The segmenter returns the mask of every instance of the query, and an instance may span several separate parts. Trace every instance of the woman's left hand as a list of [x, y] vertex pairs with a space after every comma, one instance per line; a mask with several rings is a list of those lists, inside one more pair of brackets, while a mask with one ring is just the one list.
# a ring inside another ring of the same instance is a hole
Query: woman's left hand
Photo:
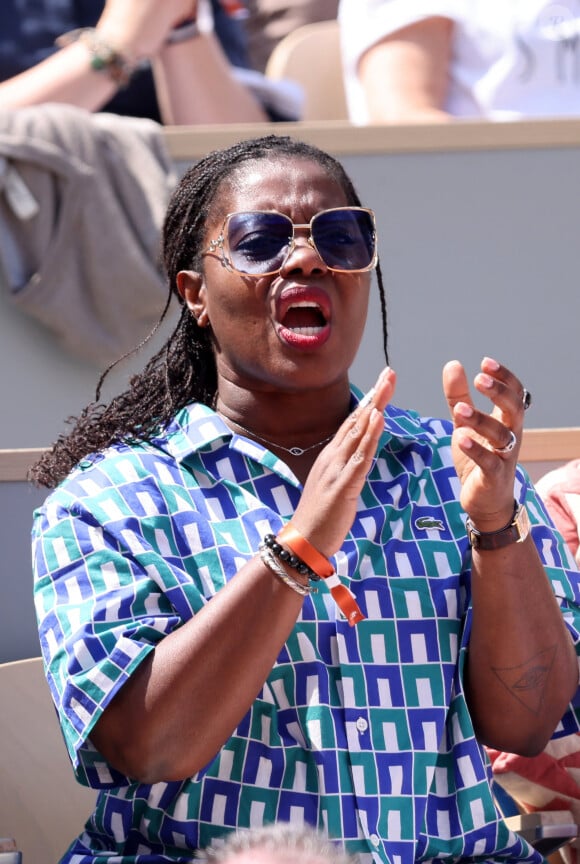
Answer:
[[[479, 410], [473, 404], [465, 370], [458, 361], [451, 361], [443, 368], [443, 386], [455, 427], [452, 439], [454, 463], [462, 486], [460, 499], [463, 508], [480, 531], [494, 531], [506, 526], [513, 513], [515, 467], [520, 447], [524, 422], [524, 387], [514, 373], [487, 356], [481, 362], [481, 372], [474, 377], [474, 388], [492, 401], [494, 407], [489, 414]], [[514, 437], [514, 446], [507, 450]]]
[[99, 35], [123, 54], [132, 59], [154, 58], [165, 43], [168, 35], [173, 28], [185, 19], [196, 18], [197, 12], [197, 0], [138, 0], [106, 0], [103, 11], [96, 25]]
[[[523, 542], [513, 542], [497, 550], [489, 548], [474, 549], [469, 562], [472, 617], [465, 680], [465, 690], [478, 741], [497, 749], [532, 757], [543, 749], [578, 687], [578, 665], [574, 646], [531, 533]], [[493, 407], [489, 413], [477, 409], [473, 404], [465, 372], [461, 364], [455, 361], [446, 364], [443, 371], [443, 387], [455, 425], [452, 437], [453, 458], [461, 484], [460, 503], [479, 532], [495, 532], [510, 524], [514, 510], [514, 479], [524, 423], [524, 413], [531, 400], [522, 383], [509, 369], [486, 356], [473, 383], [476, 391], [490, 399]]]

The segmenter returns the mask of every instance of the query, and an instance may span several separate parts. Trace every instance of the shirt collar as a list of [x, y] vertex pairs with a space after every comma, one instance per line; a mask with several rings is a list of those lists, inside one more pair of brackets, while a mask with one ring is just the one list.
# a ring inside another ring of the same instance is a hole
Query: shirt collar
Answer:
[[[167, 427], [164, 433], [156, 439], [155, 444], [181, 462], [194, 452], [203, 450], [209, 452], [217, 449], [233, 438], [234, 434], [221, 417], [211, 408], [200, 403], [193, 403], [180, 410]], [[425, 421], [415, 412], [402, 409], [388, 404], [385, 414], [385, 424], [380, 443], [381, 449], [392, 443], [392, 439], [397, 439], [402, 442], [417, 438], [421, 434], [425, 434]], [[351, 383], [351, 410], [354, 410], [363, 396], [363, 391]], [[446, 432], [446, 421], [429, 421], [433, 432], [432, 422], [440, 426], [439, 434]]]
[[164, 433], [155, 443], [175, 458], [177, 462], [181, 462], [194, 452], [200, 450], [212, 451], [222, 445], [234, 435], [222, 418], [210, 407], [200, 403], [192, 403], [179, 411], [167, 427]]

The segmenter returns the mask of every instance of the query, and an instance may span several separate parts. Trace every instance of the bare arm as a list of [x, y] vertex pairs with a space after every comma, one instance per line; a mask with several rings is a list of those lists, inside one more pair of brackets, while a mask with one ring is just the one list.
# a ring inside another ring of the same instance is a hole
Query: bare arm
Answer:
[[[198, 4], [192, 0], [108, 0], [95, 30], [103, 42], [111, 46], [131, 64], [147, 58], [152, 61], [163, 119], [167, 123], [186, 124], [266, 121], [267, 117], [250, 92], [232, 76], [229, 62], [213, 34], [207, 34], [170, 46], [166, 45], [167, 36], [175, 24], [196, 14]], [[0, 84], [0, 107], [16, 108], [49, 102], [63, 102], [93, 111], [99, 109], [113, 97], [118, 86], [108, 74], [91, 69], [89, 48], [80, 41], [64, 47], [41, 63], [19, 75]]]
[[450, 119], [450, 115], [443, 108], [447, 91], [453, 31], [453, 21], [440, 17], [433, 17], [401, 29], [372, 46], [362, 57], [359, 64], [359, 76], [365, 91], [370, 122], [378, 123], [438, 122]]
[[529, 536], [525, 542], [502, 550], [473, 553], [473, 624], [468, 661], [468, 697], [480, 740], [498, 749], [530, 756], [540, 752], [545, 746], [578, 686], [578, 665], [572, 642], [534, 546]]
[[[93, 70], [90, 65], [91, 56], [87, 44], [76, 42], [65, 47], [30, 69], [0, 84], [0, 105], [4, 108], [19, 108], [51, 101], [69, 103], [90, 110], [98, 110], [115, 94], [117, 85], [108, 74]], [[113, 48], [131, 64], [156, 56], [172, 27], [181, 20], [195, 13], [197, 4], [192, 0], [164, 0], [163, 4], [155, 0], [107, 0], [102, 14], [95, 28], [101, 39]]]
[[[111, 764], [129, 776], [148, 783], [191, 777], [212, 759], [246, 713], [268, 675], [297, 618], [303, 598], [278, 579], [256, 555], [197, 615], [182, 627], [162, 640], [126, 683], [101, 716], [90, 738]], [[394, 389], [394, 373], [388, 371], [377, 386], [373, 404], [350, 415], [313, 465], [291, 523], [318, 549], [330, 557], [340, 548], [355, 516], [357, 500], [371, 465], [383, 427], [383, 411]]]
[[155, 80], [163, 120], [166, 125], [182, 125], [208, 123], [266, 122], [268, 118], [261, 106], [248, 89], [235, 78], [228, 60], [213, 33], [203, 33], [193, 39], [164, 47], [153, 64]]
[[254, 558], [192, 619], [177, 631], [163, 639], [125, 685], [101, 717], [91, 735], [93, 743], [115, 768], [143, 782], [169, 781], [190, 776], [212, 759], [243, 717], [262, 686], [297, 618], [303, 598], [275, 577], [258, 558]]
[[[466, 688], [475, 728], [481, 741], [497, 749], [533, 756], [543, 749], [578, 686], [578, 663], [571, 639], [532, 539], [529, 535], [526, 540], [494, 551], [473, 550], [472, 587], [473, 623], [469, 648]], [[462, 484], [461, 502], [478, 530], [492, 533], [508, 524], [513, 512], [513, 485], [518, 448], [508, 454], [499, 454], [492, 448], [504, 446], [511, 428], [520, 441], [523, 423], [522, 386], [508, 370], [486, 359], [475, 381], [476, 388], [491, 399], [495, 407], [490, 415], [473, 408], [463, 368], [457, 363], [448, 364], [444, 371], [444, 387], [456, 425], [453, 444], [457, 470]]]
[[51, 102], [59, 102], [74, 105], [91, 111], [98, 110], [112, 98], [117, 90], [117, 85], [109, 76], [91, 69], [87, 47], [79, 41], [60, 50], [35, 66], [16, 76], [0, 83], [0, 107], [7, 109], [16, 109]]

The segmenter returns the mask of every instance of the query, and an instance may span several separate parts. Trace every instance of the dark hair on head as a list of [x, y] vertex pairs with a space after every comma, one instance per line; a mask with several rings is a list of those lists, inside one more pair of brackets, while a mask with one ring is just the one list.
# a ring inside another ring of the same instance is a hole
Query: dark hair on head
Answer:
[[[105, 404], [99, 402], [101, 386], [111, 366], [99, 380], [95, 399], [75, 418], [68, 418], [73, 427], [68, 434], [60, 436], [54, 444], [31, 469], [30, 477], [36, 484], [52, 487], [60, 483], [81, 459], [121, 440], [129, 442], [150, 440], [184, 406], [195, 401], [211, 405], [216, 397], [217, 375], [209, 328], [198, 327], [195, 319], [178, 294], [176, 278], [180, 270], [200, 269], [207, 218], [222, 185], [243, 163], [275, 157], [298, 157], [317, 162], [343, 189], [349, 204], [360, 206], [361, 202], [351, 181], [342, 165], [329, 154], [310, 144], [285, 136], [268, 135], [263, 137], [243, 140], [227, 148], [211, 152], [187, 170], [175, 189], [168, 206], [163, 227], [163, 261], [168, 280], [169, 294], [159, 325], [166, 316], [173, 295], [183, 306], [177, 325], [165, 344], [148, 362], [142, 372], [132, 377], [128, 389]], [[386, 304], [381, 269], [376, 265], [383, 324], [383, 348], [387, 360]]]

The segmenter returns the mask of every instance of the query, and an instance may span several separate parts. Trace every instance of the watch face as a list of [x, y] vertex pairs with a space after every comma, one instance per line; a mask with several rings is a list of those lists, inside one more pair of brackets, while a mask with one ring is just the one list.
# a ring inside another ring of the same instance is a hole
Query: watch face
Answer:
[[530, 523], [527, 508], [521, 504], [515, 516], [514, 522], [519, 531], [519, 537], [518, 542], [523, 542], [529, 534], [530, 528]]

